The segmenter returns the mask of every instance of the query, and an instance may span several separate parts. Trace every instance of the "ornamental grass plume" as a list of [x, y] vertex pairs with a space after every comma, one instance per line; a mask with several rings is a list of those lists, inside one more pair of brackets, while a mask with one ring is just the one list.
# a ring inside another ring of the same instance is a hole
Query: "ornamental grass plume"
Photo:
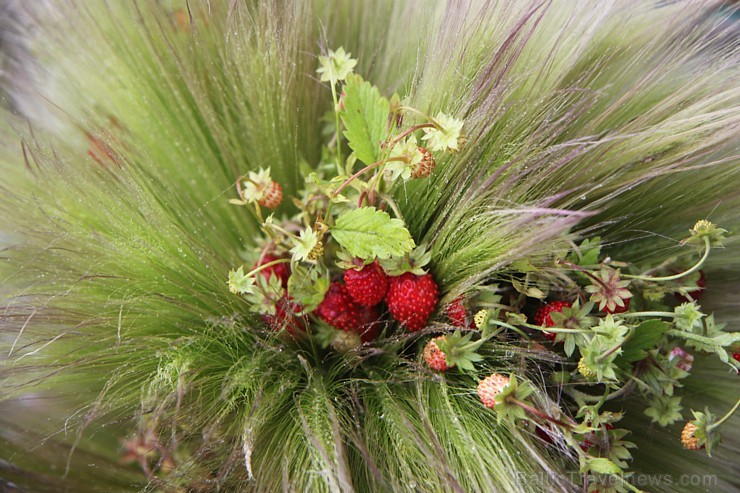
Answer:
[[[679, 484], [679, 476], [696, 475], [721, 492], [738, 485], [737, 371], [740, 265], [736, 239], [740, 194], [737, 6], [731, 2], [489, 1], [482, 2], [170, 1], [99, 2], [50, 0], [46, 2], [4, 2], [0, 25], [0, 94], [4, 108], [0, 136], [0, 489], [27, 491], [696, 491], [696, 483]], [[479, 400], [477, 383], [492, 375], [508, 375], [494, 407]], [[683, 450], [681, 428], [693, 418], [698, 450]], [[446, 372], [428, 365], [423, 348], [433, 339]], [[679, 364], [676, 347], [693, 356], [692, 365]], [[459, 302], [462, 316], [445, 313]]]

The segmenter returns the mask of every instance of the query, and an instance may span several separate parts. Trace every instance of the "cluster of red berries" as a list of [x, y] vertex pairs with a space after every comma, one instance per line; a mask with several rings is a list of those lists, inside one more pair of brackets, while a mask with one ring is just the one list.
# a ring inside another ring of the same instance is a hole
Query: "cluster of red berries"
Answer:
[[379, 304], [384, 300], [391, 316], [408, 330], [414, 332], [425, 327], [438, 302], [439, 290], [431, 274], [417, 275], [407, 272], [398, 276], [388, 276], [377, 261], [357, 269], [346, 269], [343, 275], [344, 283], [333, 281], [324, 299], [315, 311], [316, 315], [331, 326], [341, 330], [359, 332], [364, 342], [373, 339], [378, 333]]
[[[551, 314], [554, 312], [562, 312], [563, 309], [572, 307], [572, 303], [565, 301], [551, 301], [540, 307], [535, 313], [533, 318], [534, 324], [543, 327], [553, 327], [557, 325], [552, 319]], [[698, 289], [690, 292], [685, 297], [679, 293], [675, 293], [675, 298], [680, 302], [698, 301], [705, 290], [706, 282], [706, 278], [704, 272], [700, 270], [699, 272], [700, 276], [697, 282]], [[620, 314], [629, 310], [631, 298], [626, 298], [622, 307], [617, 305], [613, 311], [606, 307], [602, 311], [607, 314]], [[555, 340], [557, 334], [550, 332], [544, 332], [544, 336], [551, 341]]]

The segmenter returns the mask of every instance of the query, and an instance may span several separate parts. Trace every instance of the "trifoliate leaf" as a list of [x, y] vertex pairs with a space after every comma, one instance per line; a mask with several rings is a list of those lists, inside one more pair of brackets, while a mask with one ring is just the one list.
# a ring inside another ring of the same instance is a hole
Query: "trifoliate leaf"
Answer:
[[337, 217], [335, 225], [331, 229], [331, 233], [335, 240], [351, 254], [362, 259], [370, 259], [375, 258], [386, 259], [392, 256], [400, 257], [414, 249], [415, 244], [409, 232], [400, 219], [392, 219], [387, 213], [377, 210], [373, 207], [364, 207], [342, 214]]
[[344, 86], [344, 110], [342, 114], [342, 120], [346, 128], [344, 134], [358, 159], [368, 165], [380, 160], [380, 142], [386, 139], [389, 104], [388, 100], [382, 97], [376, 87], [365, 81], [359, 76], [351, 75]]

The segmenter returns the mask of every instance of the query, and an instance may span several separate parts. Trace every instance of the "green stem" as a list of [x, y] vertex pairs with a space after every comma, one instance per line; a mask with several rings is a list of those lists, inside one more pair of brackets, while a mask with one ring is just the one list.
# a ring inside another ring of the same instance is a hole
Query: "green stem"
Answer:
[[516, 405], [523, 409], [526, 412], [530, 414], [551, 422], [566, 429], [572, 429], [572, 426], [545, 413], [527, 404], [512, 397], [505, 399], [511, 403]]
[[621, 396], [629, 392], [634, 388], [635, 384], [634, 380], [632, 380], [618, 389], [604, 396], [599, 397], [579, 391], [575, 389], [565, 389], [570, 394], [576, 396], [586, 402], [598, 402], [611, 400]]
[[360, 176], [368, 171], [386, 163], [388, 161], [403, 161], [409, 159], [409, 156], [400, 156], [391, 158], [387, 158], [383, 160], [373, 163], [363, 168], [347, 179], [338, 189], [334, 191], [332, 195], [335, 197], [339, 195], [350, 183]]
[[536, 330], [543, 332], [560, 333], [581, 333], [588, 334], [594, 332], [589, 329], [575, 329], [559, 327], [546, 327], [529, 324], [521, 324], [524, 326], [531, 329]]
[[[287, 236], [287, 237], [292, 238], [298, 239], [300, 237], [294, 234], [275, 224], [272, 224], [271, 227], [279, 231]], [[267, 232], [268, 231], [265, 227], [265, 231]]]
[[336, 85], [337, 81], [333, 80], [331, 82], [332, 99], [333, 97], [335, 115], [336, 137], [336, 165], [338, 174], [341, 175], [344, 173], [341, 163], [341, 140], [340, 119], [338, 105], [338, 100], [336, 90]]
[[740, 406], [740, 399], [738, 399], [738, 400], [730, 411], [723, 416], [720, 420], [707, 427], [707, 431], [709, 432], [718, 427], [725, 421], [731, 417], [734, 413]]
[[606, 285], [604, 281], [586, 269], [570, 262], [562, 260], [558, 260], [558, 264], [564, 265], [578, 271], [582, 273], [594, 281], [599, 284], [608, 291], [611, 289]]
[[262, 265], [254, 269], [246, 274], [245, 277], [250, 277], [257, 274], [261, 271], [278, 264], [291, 262], [291, 259], [285, 258], [281, 259], [278, 259]]
[[425, 128], [437, 128], [437, 126], [431, 123], [424, 124], [420, 124], [412, 127], [408, 129], [399, 135], [393, 140], [392, 144], [394, 145], [398, 143], [402, 139], [408, 135], [418, 130]]
[[642, 275], [623, 275], [623, 277], [631, 279], [660, 282], [663, 282], [676, 280], [684, 277], [700, 269], [703, 265], [708, 257], [711, 247], [709, 238], [704, 237], [705, 246], [704, 253], [698, 262], [691, 268], [685, 271], [675, 275], [662, 277], [654, 277]]
[[672, 312], [648, 311], [642, 312], [626, 312], [619, 315], [626, 318], [629, 317], [658, 317], [675, 318], [676, 313]]
[[421, 111], [415, 108], [408, 106], [400, 106], [398, 111], [409, 111], [418, 115], [425, 119], [430, 121], [437, 128], [441, 129], [442, 127], [433, 118]]
[[386, 202], [393, 211], [395, 215], [396, 218], [403, 220], [403, 216], [395, 201], [389, 196], [381, 193], [380, 198]]
[[625, 342], [620, 342], [620, 343], [611, 348], [603, 354], [597, 357], [597, 362], [601, 363], [612, 354], [620, 349], [624, 343]]
[[487, 322], [501, 327], [507, 328], [514, 331], [523, 337], [527, 340], [531, 339], [527, 335], [522, 331], [516, 327], [507, 323], [498, 320], [490, 319]]
[[709, 346], [715, 346], [713, 347], [721, 346], [718, 342], [713, 339], [688, 332], [680, 331], [682, 330], [671, 329], [666, 332], [667, 334], [672, 336], [681, 337], [685, 339], [689, 339]]

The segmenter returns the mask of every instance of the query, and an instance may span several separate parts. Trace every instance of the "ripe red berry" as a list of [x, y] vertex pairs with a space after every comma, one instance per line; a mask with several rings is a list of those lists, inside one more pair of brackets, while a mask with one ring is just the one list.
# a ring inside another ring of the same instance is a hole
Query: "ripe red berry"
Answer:
[[264, 322], [275, 331], [286, 330], [290, 335], [295, 335], [305, 330], [306, 324], [303, 318], [296, 316], [296, 313], [300, 312], [300, 305], [291, 299], [289, 296], [285, 295], [275, 304], [276, 314], [266, 314], [262, 316]]
[[733, 359], [734, 359], [739, 362], [740, 362], [740, 353], [736, 352], [734, 353], [733, 354]]
[[328, 324], [338, 329], [345, 330], [357, 330], [362, 324], [362, 307], [355, 303], [347, 290], [346, 286], [338, 282], [332, 282], [328, 291], [324, 299], [314, 312], [318, 316]]
[[[269, 279], [273, 275], [277, 276], [280, 280], [283, 288], [287, 288], [288, 280], [290, 276], [290, 268], [288, 263], [280, 263], [264, 269], [260, 273], [265, 279]], [[269, 254], [265, 254], [253, 265], [252, 270], [258, 267], [283, 258]]]
[[262, 191], [262, 197], [258, 201], [259, 205], [268, 208], [277, 208], [280, 204], [282, 202], [283, 194], [280, 184], [274, 181], [271, 181], [265, 185]]
[[679, 293], [675, 293], [675, 297], [679, 303], [687, 303], [693, 301], [699, 301], [703, 294], [705, 290], [706, 286], [706, 278], [705, 274], [703, 270], [699, 270], [699, 278], [696, 283], [698, 287], [696, 290], [688, 292], [686, 297]]
[[389, 312], [395, 319], [412, 332], [420, 330], [424, 327], [437, 304], [439, 297], [438, 287], [431, 274], [419, 276], [409, 272], [390, 278], [388, 291], [386, 297]]
[[626, 312], [629, 309], [631, 298], [627, 298], [622, 300], [624, 302], [624, 306], [621, 307], [617, 305], [615, 306], [614, 310], [610, 310], [607, 305], [604, 307], [603, 312], [609, 314], [618, 314]]
[[353, 269], [349, 269], [344, 272], [344, 279], [347, 290], [355, 302], [364, 306], [372, 306], [376, 305], [382, 301], [386, 294], [388, 289], [388, 278], [380, 265], [377, 261], [364, 266], [359, 270]]
[[355, 330], [359, 334], [362, 341], [364, 343], [370, 342], [376, 338], [380, 330], [379, 315], [379, 309], [375, 306], [371, 307], [361, 306], [359, 308], [359, 325]]
[[445, 307], [445, 312], [450, 321], [454, 326], [463, 328], [467, 326], [467, 313], [465, 308], [463, 304], [463, 296], [457, 298]]
[[[564, 308], [573, 306], [570, 302], [562, 301], [552, 301], [554, 302], [547, 303], [538, 309], [534, 316], [534, 324], [539, 326], [548, 327], [552, 327], [556, 325], [551, 316], [551, 312], [561, 312]], [[555, 333], [544, 332], [545, 337], [549, 340], [554, 341], [556, 337]]]
[[446, 371], [449, 367], [446, 360], [446, 356], [437, 345], [436, 341], [445, 339], [445, 336], [440, 336], [429, 341], [426, 345], [423, 351], [423, 358], [431, 369], [438, 371]]

